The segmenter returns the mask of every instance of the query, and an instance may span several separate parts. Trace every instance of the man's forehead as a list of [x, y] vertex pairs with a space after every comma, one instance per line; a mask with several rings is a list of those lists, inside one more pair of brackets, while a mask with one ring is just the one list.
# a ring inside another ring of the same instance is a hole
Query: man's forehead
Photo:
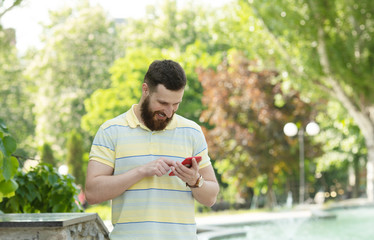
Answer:
[[183, 97], [184, 91], [184, 89], [179, 90], [175, 91], [167, 89], [162, 85], [160, 83], [156, 88], [153, 94], [157, 99], [159, 101], [170, 103], [176, 103], [181, 102]]

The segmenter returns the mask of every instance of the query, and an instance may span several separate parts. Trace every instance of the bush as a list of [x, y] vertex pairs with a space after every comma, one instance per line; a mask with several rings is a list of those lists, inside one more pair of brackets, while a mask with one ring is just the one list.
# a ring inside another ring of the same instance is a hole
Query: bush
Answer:
[[8, 129], [2, 119], [0, 119], [0, 203], [4, 197], [13, 197], [18, 186], [16, 182], [13, 178], [17, 171], [19, 165], [18, 161], [12, 154], [16, 151], [17, 145], [15, 139], [10, 136]]
[[55, 168], [54, 168], [49, 164], [42, 163], [37, 166], [27, 173], [20, 171], [14, 176], [14, 180], [18, 183], [19, 187], [16, 191], [14, 196], [9, 198], [4, 198], [0, 205], [0, 209], [5, 213], [34, 213], [57, 212], [80, 212], [82, 211], [77, 198], [79, 191], [74, 182], [74, 178], [70, 175], [60, 175]]

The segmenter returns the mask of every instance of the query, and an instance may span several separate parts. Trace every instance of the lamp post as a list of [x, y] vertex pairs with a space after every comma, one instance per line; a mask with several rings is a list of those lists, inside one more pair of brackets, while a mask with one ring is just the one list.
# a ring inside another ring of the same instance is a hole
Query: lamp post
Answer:
[[[295, 123], [290, 122], [286, 124], [285, 125], [283, 129], [285, 135], [289, 137], [292, 137], [298, 134], [299, 146], [299, 160], [300, 176], [299, 197], [299, 202], [301, 205], [304, 201], [305, 191], [305, 182], [304, 151], [304, 129], [302, 128], [298, 129]], [[309, 122], [306, 127], [306, 131], [308, 135], [313, 136], [318, 134], [320, 129], [317, 123], [313, 122]]]

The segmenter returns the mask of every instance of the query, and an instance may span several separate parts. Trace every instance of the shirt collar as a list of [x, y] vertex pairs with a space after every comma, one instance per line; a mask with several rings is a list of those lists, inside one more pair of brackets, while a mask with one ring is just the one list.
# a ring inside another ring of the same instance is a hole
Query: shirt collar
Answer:
[[[151, 131], [150, 129], [140, 122], [135, 113], [135, 106], [139, 105], [138, 104], [134, 104], [128, 112], [127, 111], [126, 118], [128, 123], [131, 128], [135, 128], [139, 126], [144, 129]], [[172, 119], [163, 131], [167, 130], [171, 130], [176, 128], [177, 124], [177, 114], [174, 114], [174, 115]]]

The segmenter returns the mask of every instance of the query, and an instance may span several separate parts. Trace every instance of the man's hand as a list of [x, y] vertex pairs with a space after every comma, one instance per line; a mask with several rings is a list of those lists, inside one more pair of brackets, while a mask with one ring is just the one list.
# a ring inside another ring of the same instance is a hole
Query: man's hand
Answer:
[[175, 162], [174, 166], [171, 167], [172, 170], [175, 175], [185, 182], [190, 185], [194, 185], [196, 182], [199, 176], [200, 176], [198, 172], [199, 171], [199, 167], [197, 162], [195, 158], [192, 159], [192, 164], [191, 168], [189, 168], [183, 165], [179, 162]]
[[156, 176], [160, 177], [168, 173], [171, 168], [176, 166], [176, 162], [167, 158], [162, 157], [152, 161], [141, 167], [142, 168], [141, 170], [143, 173], [145, 177]]

